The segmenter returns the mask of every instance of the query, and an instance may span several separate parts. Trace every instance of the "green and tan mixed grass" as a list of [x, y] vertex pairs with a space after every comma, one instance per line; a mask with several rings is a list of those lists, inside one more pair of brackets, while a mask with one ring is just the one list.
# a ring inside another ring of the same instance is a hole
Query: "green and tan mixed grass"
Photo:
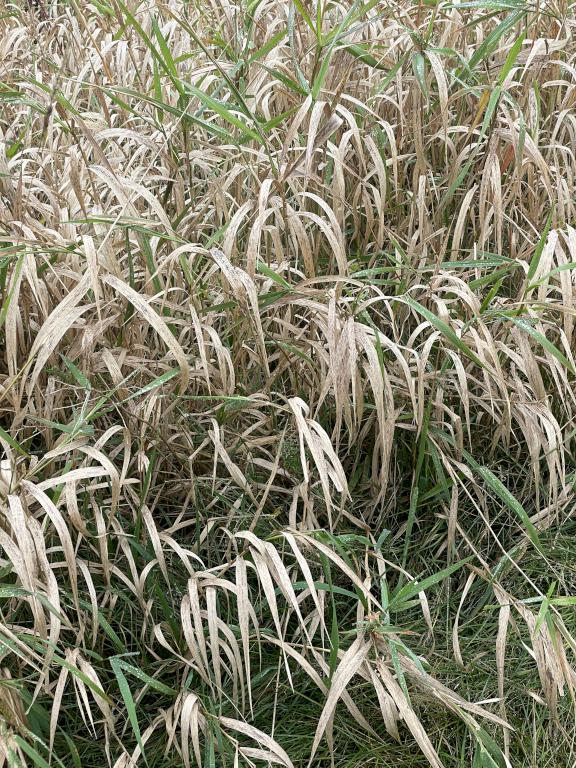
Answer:
[[38, 0], [0, 7], [0, 444], [0, 766], [308, 766], [567, 766], [573, 764], [576, 619], [574, 492], [575, 477], [576, 55], [574, 5], [507, 0], [337, 3], [330, 0], [181, 2]]

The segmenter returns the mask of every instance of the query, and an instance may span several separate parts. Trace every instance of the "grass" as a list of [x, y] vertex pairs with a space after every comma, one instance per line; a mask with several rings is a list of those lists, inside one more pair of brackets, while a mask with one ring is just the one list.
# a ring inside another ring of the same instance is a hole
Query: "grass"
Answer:
[[576, 578], [574, 569], [576, 162], [573, 154], [576, 58], [574, 5], [568, 2], [527, 3], [522, 0], [355, 2], [264, 0], [142, 3], [137, 0], [32, 0], [0, 8], [0, 766], [150, 768], [282, 765], [287, 768], [562, 767], [575, 763]]

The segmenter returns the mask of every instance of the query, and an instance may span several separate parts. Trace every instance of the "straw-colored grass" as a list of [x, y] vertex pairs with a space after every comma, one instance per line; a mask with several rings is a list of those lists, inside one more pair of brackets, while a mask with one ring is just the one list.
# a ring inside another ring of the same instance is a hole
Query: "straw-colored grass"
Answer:
[[575, 532], [576, 340], [576, 19], [573, 3], [506, 0], [396, 2], [311, 0], [164, 0], [25, 0], [0, 6], [0, 703], [0, 766], [75, 767], [398, 766], [557, 767], [574, 764]]

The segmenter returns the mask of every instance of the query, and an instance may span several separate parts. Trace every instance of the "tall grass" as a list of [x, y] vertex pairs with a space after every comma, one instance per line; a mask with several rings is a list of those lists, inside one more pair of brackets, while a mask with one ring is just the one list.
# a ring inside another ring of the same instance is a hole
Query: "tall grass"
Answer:
[[575, 533], [576, 57], [574, 4], [507, 0], [394, 2], [261, 0], [142, 3], [138, 0], [39, 0], [2, 5], [0, 16], [0, 444], [0, 766], [163, 766], [474, 766], [567, 766], [574, 763]]

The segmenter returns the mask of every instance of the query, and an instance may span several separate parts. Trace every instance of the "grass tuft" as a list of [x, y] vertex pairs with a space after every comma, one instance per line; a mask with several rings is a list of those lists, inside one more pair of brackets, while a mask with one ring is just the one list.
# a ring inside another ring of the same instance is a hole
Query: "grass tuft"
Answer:
[[574, 541], [576, 421], [576, 209], [574, 4], [561, 0], [535, 4], [510, 0], [392, 2], [275, 0], [142, 3], [138, 0], [37, 0], [3, 5], [0, 20], [0, 768], [130, 768], [251, 766], [558, 768], [575, 764], [576, 645]]

